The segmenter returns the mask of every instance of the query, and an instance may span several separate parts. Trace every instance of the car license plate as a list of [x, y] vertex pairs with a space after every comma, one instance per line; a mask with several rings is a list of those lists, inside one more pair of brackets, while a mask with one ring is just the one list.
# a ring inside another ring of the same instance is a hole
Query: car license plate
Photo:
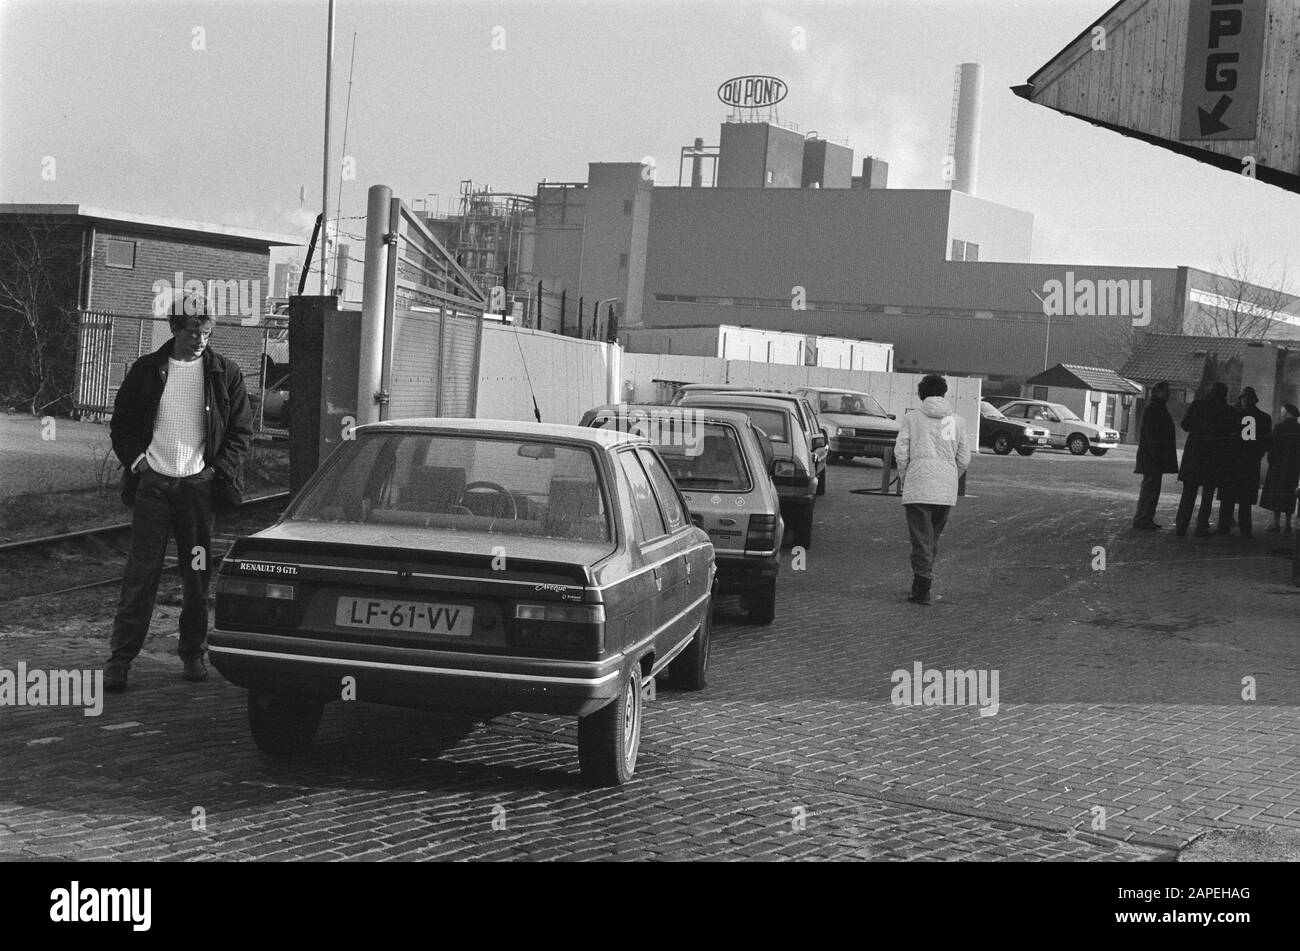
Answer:
[[358, 627], [370, 629], [418, 631], [424, 633], [469, 636], [472, 630], [474, 610], [471, 606], [341, 597], [337, 601], [335, 624], [341, 626]]
[[1036, 437], [1035, 442], [1041, 445], [1046, 445], [1049, 441], [1047, 437]]

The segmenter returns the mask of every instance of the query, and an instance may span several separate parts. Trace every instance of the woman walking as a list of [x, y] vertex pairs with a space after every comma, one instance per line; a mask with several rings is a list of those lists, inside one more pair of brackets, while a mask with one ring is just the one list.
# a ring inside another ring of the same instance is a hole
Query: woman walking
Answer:
[[903, 501], [912, 549], [911, 560], [914, 576], [909, 602], [931, 604], [931, 587], [938, 542], [952, 507], [956, 504], [959, 478], [968, 468], [971, 456], [964, 423], [946, 399], [947, 384], [942, 376], [930, 374], [919, 382], [918, 395], [922, 401], [921, 410], [905, 413], [896, 443], [895, 455], [903, 493]]

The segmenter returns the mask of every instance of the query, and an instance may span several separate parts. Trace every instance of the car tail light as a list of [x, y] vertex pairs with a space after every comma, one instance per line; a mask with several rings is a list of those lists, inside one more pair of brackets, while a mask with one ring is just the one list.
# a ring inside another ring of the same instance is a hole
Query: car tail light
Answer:
[[779, 459], [773, 461], [772, 468], [772, 475], [775, 477], [794, 477], [797, 473], [798, 467], [796, 461]]
[[513, 640], [522, 647], [555, 648], [567, 650], [600, 652], [604, 645], [605, 610], [602, 604], [518, 603], [514, 611]]
[[749, 520], [745, 546], [746, 550], [769, 551], [776, 547], [777, 514], [768, 515], [750, 515]]
[[233, 623], [251, 623], [276, 626], [293, 626], [296, 622], [295, 603], [295, 587], [292, 583], [255, 581], [241, 578], [218, 577], [216, 602], [217, 624], [222, 625]]

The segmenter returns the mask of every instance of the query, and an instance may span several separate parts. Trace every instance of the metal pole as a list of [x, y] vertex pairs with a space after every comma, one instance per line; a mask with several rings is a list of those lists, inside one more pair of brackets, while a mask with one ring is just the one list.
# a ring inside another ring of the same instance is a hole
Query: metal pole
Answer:
[[368, 190], [365, 257], [356, 415], [357, 424], [379, 421], [380, 416], [376, 396], [381, 389], [384, 340], [385, 301], [388, 273], [388, 250], [385, 242], [390, 230], [391, 189], [376, 184]]
[[580, 296], [579, 301], [577, 327], [577, 336], [580, 340], [583, 336], [584, 299], [581, 295]]
[[559, 331], [560, 335], [565, 335], [565, 331], [567, 294], [567, 290], [561, 290]]
[[329, 0], [328, 17], [324, 137], [322, 180], [322, 213], [325, 232], [322, 242], [320, 260], [321, 264], [320, 291], [321, 297], [327, 294], [328, 225], [328, 194], [330, 174], [330, 126], [331, 104], [332, 66], [334, 50], [335, 16], [335, 0]]

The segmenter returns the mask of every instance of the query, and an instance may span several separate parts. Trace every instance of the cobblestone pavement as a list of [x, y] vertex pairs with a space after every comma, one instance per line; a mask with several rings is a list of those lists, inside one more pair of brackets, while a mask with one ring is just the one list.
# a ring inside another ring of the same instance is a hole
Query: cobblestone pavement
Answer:
[[[332, 704], [311, 753], [285, 763], [258, 754], [245, 727], [243, 693], [216, 676], [200, 686], [181, 682], [172, 638], [155, 636], [134, 670], [132, 691], [108, 699], [100, 718], [67, 709], [0, 707], [0, 858], [745, 858], [1135, 860], [1169, 858], [1209, 831], [1255, 830], [1264, 836], [1300, 828], [1300, 752], [1297, 748], [1297, 589], [1289, 586], [1290, 561], [1270, 555], [1270, 537], [1193, 539], [1127, 530], [1134, 499], [1131, 450], [1101, 459], [1041, 452], [1030, 458], [981, 455], [945, 537], [935, 588], [942, 600], [927, 609], [904, 602], [910, 573], [900, 501], [849, 492], [878, 482], [879, 469], [862, 464], [832, 467], [830, 492], [821, 502], [805, 571], [783, 570], [777, 623], [766, 629], [743, 624], [729, 601], [721, 604], [708, 690], [688, 695], [662, 688], [647, 710], [640, 764], [633, 784], [616, 790], [587, 791], [579, 782], [573, 720], [516, 716], [476, 725], [363, 704]], [[10, 629], [0, 637], [0, 667], [72, 668], [100, 663], [111, 597], [90, 617], [71, 617], [44, 630]], [[927, 668], [998, 671], [998, 711], [984, 717], [976, 706], [894, 706], [891, 673]], [[162, 606], [154, 629], [174, 630], [176, 606]], [[1256, 700], [1243, 700], [1243, 678], [1253, 678]]]

